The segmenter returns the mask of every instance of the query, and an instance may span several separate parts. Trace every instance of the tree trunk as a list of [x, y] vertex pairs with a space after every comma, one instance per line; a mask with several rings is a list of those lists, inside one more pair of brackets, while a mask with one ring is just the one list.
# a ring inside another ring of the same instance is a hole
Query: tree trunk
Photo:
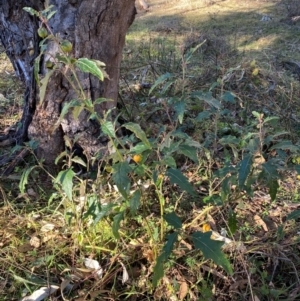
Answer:
[[[39, 20], [23, 10], [23, 7], [31, 7], [38, 11], [44, 10], [44, 0], [7, 0], [0, 2], [0, 39], [17, 73], [25, 83], [26, 87], [24, 110], [22, 120], [22, 126], [17, 133], [17, 140], [21, 142], [28, 138], [38, 141], [39, 145], [37, 153], [39, 158], [43, 158], [46, 164], [52, 164], [57, 156], [64, 148], [64, 135], [72, 139], [76, 138], [77, 142], [88, 154], [95, 153], [101, 146], [99, 139], [99, 126], [89, 121], [87, 112], [82, 112], [76, 121], [71, 114], [67, 114], [63, 121], [57, 127], [57, 122], [64, 104], [75, 98], [76, 94], [64, 76], [58, 72], [50, 78], [43, 103], [39, 103], [38, 90], [33, 74], [33, 66], [35, 58], [40, 54], [39, 44], [40, 40], [37, 34], [39, 26]], [[99, 114], [103, 111], [115, 106], [118, 93], [119, 70], [123, 47], [127, 30], [133, 21], [135, 13], [134, 0], [50, 0], [48, 5], [54, 5], [56, 12], [48, 23], [53, 33], [63, 39], [69, 40], [73, 45], [73, 54], [75, 58], [85, 57], [100, 60], [106, 64], [106, 70], [110, 79], [102, 82], [88, 73], [80, 73], [79, 78], [86, 95], [93, 100], [103, 96], [114, 101], [98, 105], [96, 109]], [[52, 41], [48, 40], [46, 54], [41, 58], [40, 68], [42, 78], [47, 72], [45, 65], [46, 59], [56, 54], [57, 48]]]

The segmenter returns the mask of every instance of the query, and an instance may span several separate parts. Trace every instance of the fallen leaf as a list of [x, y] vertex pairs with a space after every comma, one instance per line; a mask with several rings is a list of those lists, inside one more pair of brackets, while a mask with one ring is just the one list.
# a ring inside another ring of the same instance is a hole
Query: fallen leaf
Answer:
[[265, 232], [268, 232], [268, 228], [266, 224], [260, 217], [261, 216], [255, 215], [254, 217], [254, 221], [255, 221], [257, 225], [261, 226]]
[[56, 292], [59, 288], [59, 286], [53, 285], [49, 286], [51, 287], [43, 287], [39, 289], [34, 292], [29, 296], [22, 298], [21, 301], [40, 301], [44, 299], [49, 297], [52, 294]]
[[30, 240], [30, 245], [35, 248], [39, 248], [41, 244], [41, 240], [36, 236], [33, 236]]
[[183, 300], [186, 296], [188, 292], [188, 285], [184, 280], [182, 283], [181, 281], [179, 292], [179, 300]]

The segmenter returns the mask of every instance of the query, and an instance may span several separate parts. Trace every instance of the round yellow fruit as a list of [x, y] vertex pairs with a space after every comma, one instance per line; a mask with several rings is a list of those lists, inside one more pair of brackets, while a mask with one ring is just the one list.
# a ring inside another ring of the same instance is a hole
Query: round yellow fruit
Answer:
[[134, 155], [133, 157], [133, 161], [137, 163], [141, 162], [142, 158], [142, 156], [140, 155]]

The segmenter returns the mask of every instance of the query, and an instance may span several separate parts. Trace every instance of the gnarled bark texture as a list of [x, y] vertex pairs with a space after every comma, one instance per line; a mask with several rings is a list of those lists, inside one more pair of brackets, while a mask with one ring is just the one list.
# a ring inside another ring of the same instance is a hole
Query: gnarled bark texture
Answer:
[[[18, 75], [24, 80], [26, 85], [25, 104], [22, 120], [22, 126], [17, 133], [17, 138], [20, 142], [27, 138], [39, 141], [38, 156], [43, 159], [49, 164], [53, 163], [56, 157], [64, 148], [64, 135], [77, 139], [77, 143], [88, 153], [96, 152], [102, 146], [98, 138], [99, 126], [89, 122], [87, 112], [81, 112], [78, 120], [72, 119], [72, 114], [68, 114], [60, 125], [56, 126], [64, 103], [74, 99], [76, 95], [69, 83], [61, 73], [57, 72], [50, 78], [43, 103], [39, 105], [38, 91], [33, 74], [33, 64], [40, 51], [38, 45], [40, 40], [36, 33], [39, 26], [39, 19], [31, 16], [22, 9], [27, 6], [40, 11], [44, 9], [44, 0], [8, 0], [0, 2], [0, 39]], [[115, 105], [118, 93], [119, 69], [126, 32], [133, 21], [135, 13], [134, 0], [50, 0], [49, 4], [55, 6], [56, 13], [49, 21], [49, 25], [54, 34], [73, 42], [73, 54], [76, 58], [85, 57], [99, 60], [104, 62], [110, 79], [101, 82], [91, 75], [84, 73], [78, 74], [81, 84], [87, 96], [93, 100], [100, 97], [105, 97], [115, 100], [97, 107], [99, 113]], [[45, 65], [46, 56], [55, 56], [57, 49], [52, 41], [47, 41], [47, 54], [41, 60], [41, 77], [47, 72]]]

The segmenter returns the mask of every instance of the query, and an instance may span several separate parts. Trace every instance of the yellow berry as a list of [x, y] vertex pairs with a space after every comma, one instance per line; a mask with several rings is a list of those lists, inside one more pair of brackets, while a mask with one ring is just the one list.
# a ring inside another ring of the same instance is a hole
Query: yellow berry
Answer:
[[211, 230], [211, 228], [209, 224], [208, 223], [204, 223], [206, 224], [203, 224], [202, 228], [203, 232], [207, 232]]
[[140, 155], [134, 155], [133, 157], [133, 161], [137, 163], [141, 162], [142, 158], [142, 156]]

